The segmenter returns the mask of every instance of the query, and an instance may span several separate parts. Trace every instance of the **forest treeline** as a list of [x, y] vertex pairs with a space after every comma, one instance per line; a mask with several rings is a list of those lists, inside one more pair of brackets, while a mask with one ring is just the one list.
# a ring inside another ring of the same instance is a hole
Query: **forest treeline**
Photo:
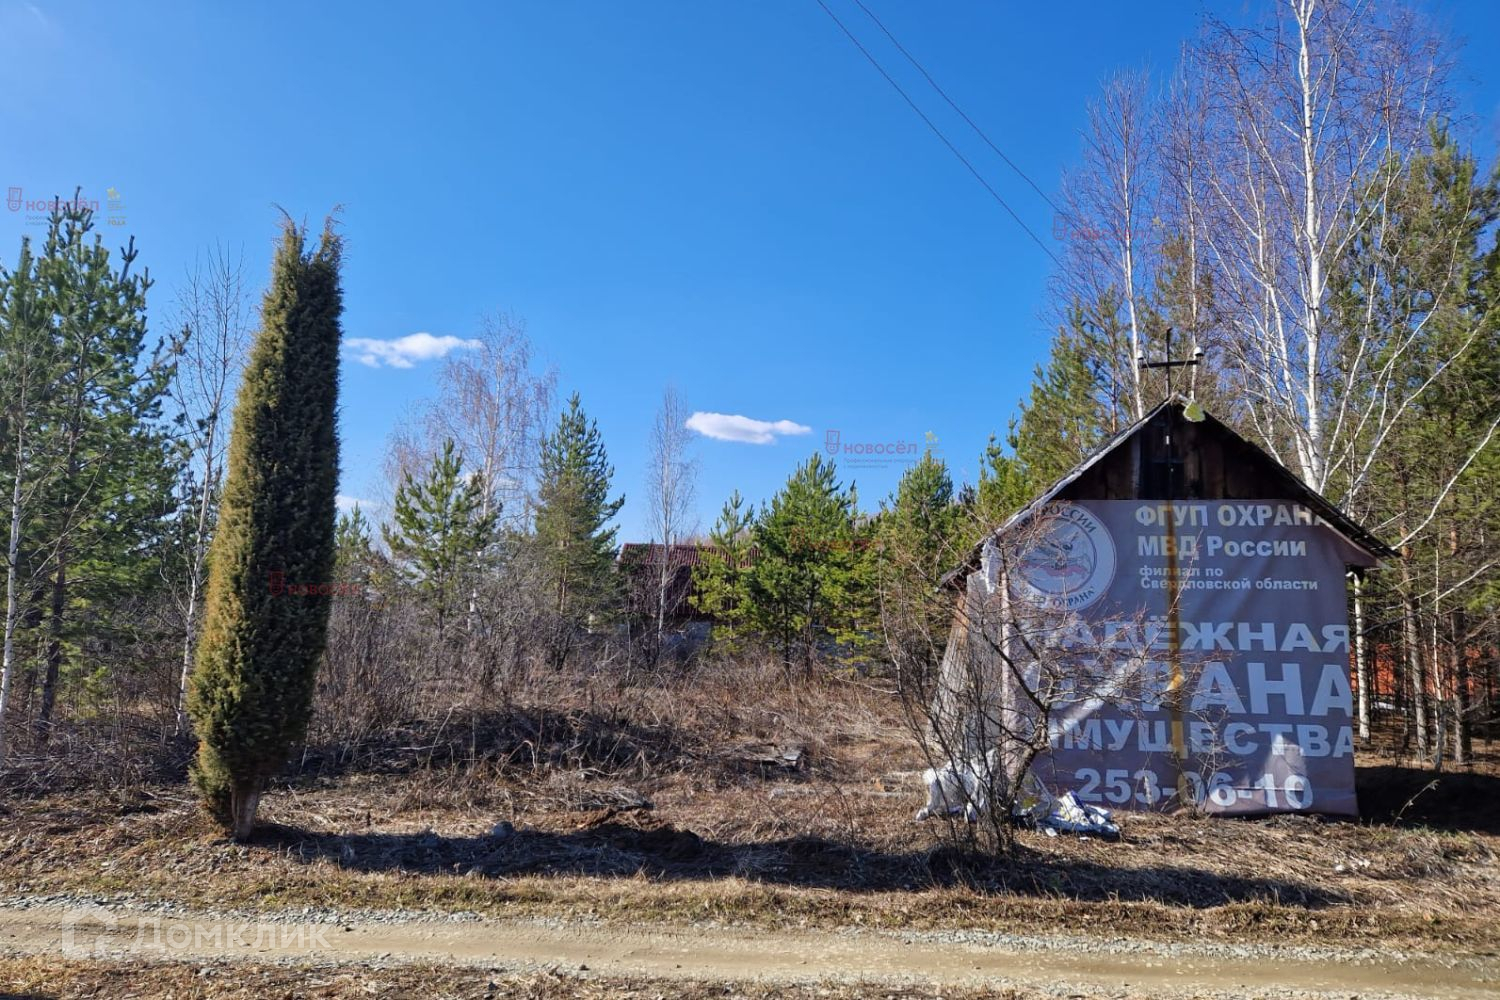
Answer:
[[[445, 358], [435, 396], [391, 435], [380, 511], [351, 506], [337, 516], [332, 579], [297, 579], [294, 566], [267, 570], [266, 594], [287, 602], [320, 592], [333, 598], [309, 730], [315, 738], [355, 740], [458, 703], [503, 704], [528, 670], [572, 667], [624, 676], [678, 662], [683, 600], [714, 627], [694, 657], [774, 655], [790, 673], [832, 665], [884, 672], [931, 668], [947, 639], [948, 610], [935, 585], [978, 539], [1173, 389], [1190, 394], [1399, 551], [1402, 557], [1352, 586], [1361, 737], [1387, 723], [1418, 757], [1439, 763], [1467, 757], [1475, 727], [1492, 726], [1500, 626], [1500, 335], [1497, 171], [1459, 141], [1446, 41], [1401, 7], [1301, 2], [1266, 8], [1264, 23], [1235, 27], [1209, 19], [1166, 76], [1124, 70], [1107, 79], [1083, 120], [1081, 157], [1056, 196], [1060, 258], [1049, 289], [1051, 346], [1008, 425], [989, 438], [978, 482], [963, 483], [932, 453], [912, 463], [892, 495], [869, 503], [824, 455], [810, 455], [763, 504], [733, 494], [706, 536], [694, 533], [695, 473], [681, 400], [669, 390], [652, 425], [644, 499], [656, 544], [695, 543], [691, 597], [674, 588], [671, 558], [622, 574], [614, 521], [625, 500], [600, 432], [577, 394], [558, 402], [558, 373], [541, 368], [520, 322], [497, 317], [475, 333], [476, 348]], [[171, 746], [188, 740], [187, 710], [224, 487], [231, 416], [250, 344], [269, 305], [231, 254], [212, 253], [164, 296], [129, 246], [107, 249], [86, 206], [60, 202], [43, 240], [23, 244], [0, 275], [0, 491], [4, 494], [5, 596], [0, 752], [44, 760], [57, 740], [104, 732]], [[1202, 352], [1194, 368], [1148, 369], [1171, 353]]]

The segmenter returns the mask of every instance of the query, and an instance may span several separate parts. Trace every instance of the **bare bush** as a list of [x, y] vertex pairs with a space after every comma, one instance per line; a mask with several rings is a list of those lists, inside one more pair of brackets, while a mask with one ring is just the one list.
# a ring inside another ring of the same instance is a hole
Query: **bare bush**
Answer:
[[[1051, 793], [1037, 772], [1040, 761], [1076, 735], [1083, 720], [1101, 715], [1141, 725], [1150, 713], [1169, 711], [1175, 732], [1192, 722], [1212, 723], [1211, 713], [1193, 712], [1187, 700], [1200, 666], [1181, 657], [1170, 637], [1174, 617], [1148, 618], [1144, 609], [1086, 619], [1060, 602], [1039, 597], [1017, 582], [1021, 566], [1051, 545], [1045, 518], [1040, 517], [984, 541], [978, 566], [962, 580], [962, 590], [948, 592], [949, 625], [943, 657], [933, 662], [938, 639], [928, 620], [889, 623], [890, 651], [901, 670], [900, 693], [908, 725], [919, 740], [928, 763], [932, 802], [919, 818], [937, 814], [947, 821], [949, 838], [970, 848], [1005, 851], [1013, 844], [1013, 820], [1045, 810]], [[1147, 807], [1199, 806], [1209, 779], [1224, 758], [1220, 746], [1195, 746], [1190, 756], [1182, 739], [1176, 739], [1170, 769], [1177, 787], [1161, 788], [1153, 768], [1137, 771], [1134, 799]]]

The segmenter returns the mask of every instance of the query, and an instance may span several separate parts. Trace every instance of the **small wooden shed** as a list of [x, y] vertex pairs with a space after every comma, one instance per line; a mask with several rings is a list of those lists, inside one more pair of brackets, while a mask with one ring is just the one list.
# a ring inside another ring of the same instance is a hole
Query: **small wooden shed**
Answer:
[[[1002, 760], [1026, 759], [1042, 784], [1109, 807], [1177, 808], [1186, 803], [1222, 814], [1291, 811], [1354, 813], [1346, 572], [1374, 567], [1396, 553], [1264, 451], [1182, 396], [1173, 396], [1117, 435], [979, 543], [943, 581], [954, 592], [955, 612], [938, 693], [951, 729], [942, 743], [957, 767], [999, 745]], [[1039, 706], [1040, 647], [1112, 689], [1142, 691], [1129, 707], [1095, 691], [1069, 702], [1054, 693], [1067, 685], [1051, 677], [1047, 704]], [[1025, 744], [1044, 740], [1048, 746], [1032, 761]]]
[[[1059, 501], [1096, 500], [1256, 500], [1278, 498], [1304, 503], [1374, 561], [1397, 557], [1395, 551], [1349, 517], [1265, 451], [1204, 410], [1200, 419], [1190, 420], [1184, 415], [1191, 401], [1176, 394], [1103, 443], [1095, 452], [1002, 524], [994, 534], [1001, 535], [1028, 520], [1039, 509]], [[943, 578], [943, 586], [959, 589], [969, 572], [978, 567], [984, 539], [971, 548], [968, 558]]]

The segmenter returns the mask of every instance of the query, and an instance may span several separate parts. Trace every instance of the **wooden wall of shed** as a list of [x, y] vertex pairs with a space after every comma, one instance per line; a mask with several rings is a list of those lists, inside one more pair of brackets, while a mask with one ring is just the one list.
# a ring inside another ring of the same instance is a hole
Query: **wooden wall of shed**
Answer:
[[1167, 408], [1120, 447], [1105, 455], [1059, 493], [1060, 500], [1168, 499], [1269, 499], [1294, 498], [1283, 476], [1268, 468], [1266, 459], [1243, 444], [1211, 418], [1201, 422], [1186, 421], [1176, 407]]

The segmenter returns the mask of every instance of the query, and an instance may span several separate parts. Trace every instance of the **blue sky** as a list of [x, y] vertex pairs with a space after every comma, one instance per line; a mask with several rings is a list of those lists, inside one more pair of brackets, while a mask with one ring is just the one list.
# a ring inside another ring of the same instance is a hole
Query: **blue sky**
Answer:
[[[156, 280], [152, 315], [160, 321], [193, 256], [218, 243], [243, 251], [250, 276], [263, 282], [281, 206], [314, 222], [340, 204], [347, 238], [346, 338], [469, 337], [487, 312], [523, 317], [539, 353], [598, 420], [625, 495], [621, 539], [645, 538], [643, 464], [650, 422], [664, 386], [674, 384], [691, 408], [808, 428], [761, 445], [698, 437], [700, 520], [705, 530], [732, 488], [760, 502], [834, 430], [844, 443], [935, 442], [960, 479], [973, 480], [986, 436], [1004, 429], [1048, 340], [1042, 313], [1050, 262], [843, 37], [814, 0], [577, 0], [448, 5], [0, 3], [0, 185], [32, 196], [119, 191], [118, 234], [132, 233]], [[1204, 4], [866, 1], [1007, 154], [1050, 193], [1077, 156], [1084, 105], [1111, 69], [1142, 65], [1168, 71]], [[375, 497], [385, 437], [412, 402], [430, 393], [436, 362], [370, 367], [349, 356], [342, 385], [343, 493]], [[1500, 34], [1500, 3], [1433, 0], [1426, 7], [1469, 45], [1460, 76], [1465, 138], [1489, 157], [1500, 129], [1500, 70], [1483, 54]], [[827, 0], [1049, 244], [1052, 210], [955, 119], [850, 0]], [[845, 468], [868, 508], [893, 487], [904, 465]], [[0, 211], [0, 261], [13, 260], [27, 213]], [[1246, 8], [1236, 1], [1207, 6], [1233, 18]]]

